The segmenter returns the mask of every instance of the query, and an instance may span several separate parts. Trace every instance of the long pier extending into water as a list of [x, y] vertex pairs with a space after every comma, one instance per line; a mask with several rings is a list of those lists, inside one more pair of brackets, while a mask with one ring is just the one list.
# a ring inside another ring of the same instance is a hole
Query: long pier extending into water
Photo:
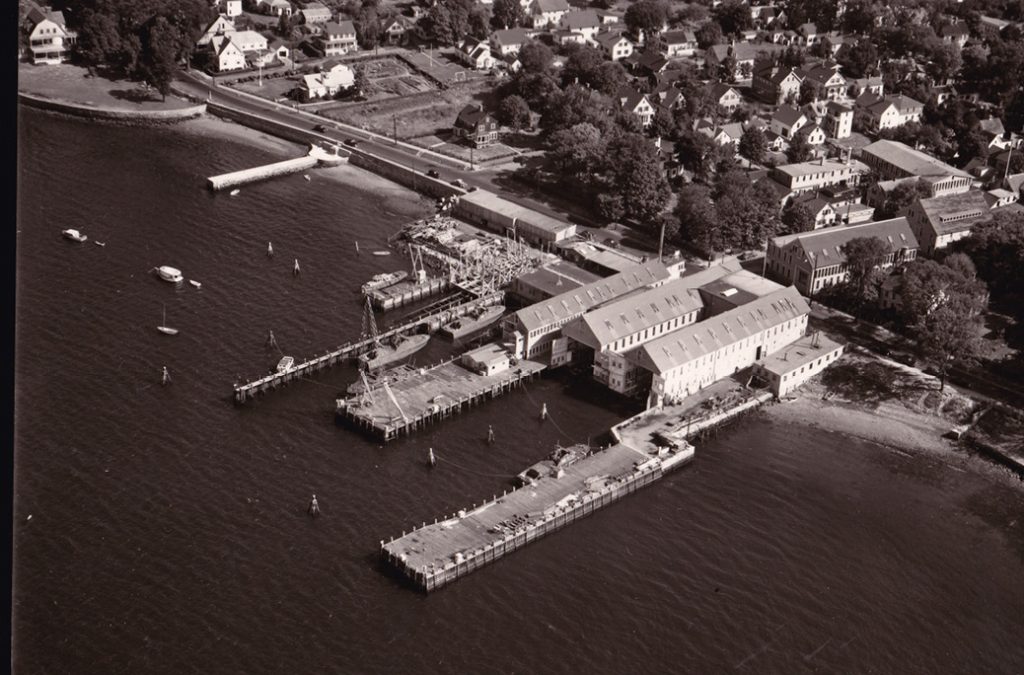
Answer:
[[510, 369], [490, 375], [476, 373], [454, 361], [448, 361], [401, 380], [337, 400], [337, 415], [353, 426], [385, 442], [417, 430], [475, 406], [490, 398], [495, 398], [521, 385], [525, 380], [535, 377], [546, 368], [544, 363], [522, 359]]
[[[375, 343], [371, 337], [345, 343], [321, 355], [303, 361], [284, 371], [271, 373], [265, 376], [233, 386], [233, 398], [236, 403], [244, 403], [259, 395], [301, 379], [311, 374], [357, 357], [371, 349]], [[490, 305], [501, 301], [504, 296], [503, 292], [497, 291], [487, 296], [467, 299], [465, 295], [461, 295], [451, 303], [437, 305], [429, 315], [420, 314], [380, 333], [377, 339], [384, 339], [394, 335], [414, 332], [423, 327], [428, 332], [432, 332], [445, 323], [463, 315], [475, 307]]]
[[333, 154], [317, 146], [313, 145], [306, 156], [281, 161], [269, 164], [210, 177], [206, 180], [210, 189], [217, 191], [231, 188], [250, 183], [275, 177], [295, 173], [313, 168], [320, 164], [333, 165], [346, 161], [346, 157], [338, 154], [335, 147]]
[[396, 570], [421, 590], [429, 592], [440, 588], [540, 538], [576, 521], [661, 478], [669, 471], [690, 461], [695, 453], [692, 445], [681, 440], [676, 446], [644, 451], [621, 443], [576, 460], [571, 452], [557, 455], [530, 470], [538, 476], [529, 480], [525, 486], [422, 526], [396, 539], [379, 542], [382, 563]]

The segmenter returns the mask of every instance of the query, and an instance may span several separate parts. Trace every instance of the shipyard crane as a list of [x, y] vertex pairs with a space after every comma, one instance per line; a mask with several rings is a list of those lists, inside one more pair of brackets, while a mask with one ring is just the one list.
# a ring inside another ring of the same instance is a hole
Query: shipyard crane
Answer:
[[397, 400], [394, 394], [386, 380], [384, 380], [383, 385], [384, 390], [388, 395], [390, 399], [398, 410], [402, 418], [404, 423], [409, 424], [409, 419], [400, 405]]

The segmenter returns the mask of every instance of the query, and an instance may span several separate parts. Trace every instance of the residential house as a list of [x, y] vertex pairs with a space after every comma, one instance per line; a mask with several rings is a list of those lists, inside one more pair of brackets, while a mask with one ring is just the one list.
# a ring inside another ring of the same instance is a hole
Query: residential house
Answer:
[[304, 101], [333, 97], [343, 90], [353, 87], [355, 83], [355, 76], [351, 68], [343, 64], [328, 61], [324, 64], [325, 68], [322, 72], [304, 75], [299, 86], [299, 98]]
[[769, 174], [772, 179], [793, 193], [813, 192], [828, 187], [846, 188], [857, 186], [868, 172], [867, 166], [857, 160], [841, 161], [822, 158], [812, 161], [784, 165], [773, 168]]
[[473, 69], [482, 70], [488, 70], [494, 67], [495, 60], [487, 43], [481, 41], [471, 37], [467, 37], [460, 44], [458, 48], [458, 54], [462, 61]]
[[901, 266], [915, 259], [918, 251], [918, 242], [906, 218], [900, 218], [842, 227], [834, 227], [777, 237], [769, 241], [767, 252], [766, 271], [769, 277], [783, 284], [793, 284], [804, 296], [811, 296], [826, 287], [845, 280], [848, 274], [845, 255], [841, 248], [852, 239], [864, 237], [876, 237], [887, 245], [889, 252], [880, 263], [880, 268], [887, 269]]
[[802, 82], [802, 78], [795, 68], [775, 66], [772, 59], [755, 61], [752, 79], [752, 87], [754, 95], [761, 100], [777, 105], [797, 100]]
[[824, 144], [827, 138], [827, 135], [820, 125], [809, 123], [797, 132], [804, 135], [808, 144], [812, 146], [820, 146]]
[[[242, 31], [236, 31], [227, 35], [235, 46], [245, 53], [266, 51], [268, 47], [268, 43], [266, 37], [254, 30], [246, 30]], [[213, 38], [212, 43], [218, 47], [218, 42], [224, 38], [223, 36]]]
[[847, 81], [839, 72], [840, 66], [833, 62], [825, 62], [825, 63], [804, 67], [797, 70], [797, 74], [803, 81], [812, 85], [817, 93], [816, 99], [825, 99], [833, 101], [844, 98], [847, 87]]
[[334, 22], [324, 22], [322, 31], [314, 40], [325, 56], [340, 56], [358, 50], [355, 27], [352, 21], [345, 20], [338, 23]]
[[865, 94], [857, 98], [855, 102], [856, 108], [867, 129], [877, 132], [884, 129], [895, 128], [911, 122], [919, 122], [925, 105], [904, 95], [881, 97]]
[[884, 90], [883, 77], [877, 76], [875, 77], [853, 79], [848, 81], [847, 97], [855, 99], [865, 94], [871, 94], [877, 97], [882, 97]]
[[517, 54], [523, 45], [530, 39], [529, 34], [526, 29], [520, 28], [496, 30], [490, 35], [490, 44], [492, 48], [492, 52], [503, 57], [507, 55]]
[[670, 58], [693, 56], [698, 48], [697, 40], [693, 31], [688, 29], [669, 31], [665, 32], [662, 36], [662, 41], [665, 47], [665, 55]]
[[282, 40], [278, 38], [269, 43], [268, 49], [275, 59], [279, 61], [285, 61], [291, 59], [291, 51], [289, 45]]
[[770, 129], [777, 134], [787, 139], [792, 139], [800, 129], [807, 124], [809, 120], [806, 115], [799, 109], [787, 104], [780, 106], [772, 118], [770, 124]]
[[985, 199], [991, 209], [1012, 205], [1018, 202], [1018, 195], [1010, 190], [1001, 188], [994, 188], [984, 192]]
[[64, 16], [61, 11], [54, 11], [49, 7], [33, 7], [28, 13], [26, 17], [29, 26], [28, 43], [31, 61], [35, 65], [58, 65], [70, 59], [71, 50], [77, 41], [77, 33], [67, 28]]
[[500, 60], [504, 67], [511, 73], [516, 73], [520, 71], [522, 67], [522, 64], [520, 59], [518, 53], [504, 55]]
[[627, 57], [633, 54], [633, 43], [620, 33], [609, 31], [596, 34], [594, 40], [597, 46], [607, 57], [613, 61], [617, 61]]
[[394, 45], [404, 44], [408, 38], [409, 32], [413, 27], [412, 22], [403, 15], [397, 15], [385, 22], [383, 30], [387, 44]]
[[503, 331], [502, 342], [514, 345], [514, 355], [518, 358], [534, 358], [553, 351], [552, 361], [556, 353], [562, 356], [558, 360], [559, 365], [572, 358], [567, 353], [567, 339], [561, 335], [561, 328], [588, 311], [622, 297], [639, 289], [661, 285], [679, 276], [679, 266], [668, 267], [658, 259], [634, 266], [611, 276], [562, 293], [548, 300], [524, 308], [505, 318], [502, 325]]
[[956, 22], [947, 24], [940, 29], [939, 35], [943, 41], [954, 44], [961, 48], [966, 44], [970, 37], [970, 33], [966, 24], [961, 22]]
[[197, 47], [204, 47], [210, 45], [214, 37], [223, 36], [235, 33], [236, 29], [233, 21], [222, 15], [218, 15], [207, 27], [200, 36], [196, 42]]
[[860, 160], [872, 169], [878, 181], [894, 181], [904, 179], [919, 179], [927, 185], [931, 197], [967, 192], [975, 182], [974, 178], [968, 173], [944, 163], [937, 159], [897, 141], [879, 140], [861, 149]]
[[932, 255], [935, 251], [969, 235], [974, 225], [992, 217], [992, 210], [984, 192], [977, 190], [971, 190], [967, 192], [917, 200], [911, 205], [907, 212], [907, 219], [920, 243], [922, 252], [927, 255]]
[[603, 24], [596, 10], [590, 9], [584, 10], [575, 10], [569, 11], [562, 15], [558, 21], [558, 25], [560, 29], [569, 33], [581, 36], [584, 42], [588, 43], [592, 42]]
[[639, 76], [646, 76], [652, 81], [656, 82], [662, 74], [667, 71], [672, 62], [668, 60], [665, 56], [657, 52], [651, 52], [639, 53], [634, 52], [628, 60], [632, 61], [632, 67], [635, 73]]
[[655, 113], [655, 107], [648, 95], [637, 91], [628, 85], [623, 85], [617, 93], [617, 97], [623, 110], [631, 113], [638, 117], [644, 128], [648, 127], [653, 121]]
[[483, 147], [497, 141], [499, 137], [499, 126], [496, 120], [478, 104], [469, 104], [460, 111], [453, 126], [453, 136], [458, 139], [463, 139], [470, 145], [474, 147]]
[[752, 79], [755, 59], [764, 54], [774, 56], [784, 51], [786, 46], [765, 42], [760, 43], [738, 43], [731, 45], [713, 45], [706, 50], [705, 59], [708, 70], [713, 73], [717, 72], [721, 64], [731, 56], [735, 60], [734, 77], [737, 81], [747, 81]]
[[224, 0], [224, 13], [226, 17], [232, 19], [242, 14], [242, 0]]
[[738, 91], [734, 88], [718, 81], [717, 83], [711, 84], [709, 92], [711, 100], [718, 106], [731, 113], [741, 104], [742, 98]]
[[757, 6], [751, 5], [750, 9], [751, 13], [751, 17], [757, 27], [766, 28], [772, 25], [776, 20], [776, 8], [771, 5], [765, 5]]
[[852, 133], [852, 125], [854, 116], [854, 112], [852, 108], [848, 106], [831, 100], [826, 106], [826, 114], [824, 118], [824, 127], [827, 133], [830, 138], [839, 139], [849, 138]]
[[819, 37], [818, 29], [814, 23], [806, 23], [798, 27], [797, 31], [800, 37], [801, 44], [808, 46], [814, 45], [823, 35]]
[[233, 42], [233, 34], [216, 36], [211, 40], [210, 45], [213, 50], [215, 58], [215, 65], [218, 72], [226, 72], [245, 69], [246, 65], [246, 58], [245, 54], [240, 47]]
[[562, 17], [571, 9], [566, 0], [532, 0], [529, 6], [528, 13], [533, 28], [545, 28], [551, 26], [557, 26]]
[[664, 83], [656, 86], [648, 97], [656, 104], [667, 110], [672, 110], [685, 104], [685, 100], [681, 91], [673, 84]]
[[835, 225], [838, 215], [836, 209], [830, 201], [816, 192], [807, 192], [793, 197], [793, 203], [802, 205], [811, 213], [814, 218], [814, 224], [813, 229], [818, 229]]
[[987, 142], [987, 146], [990, 150], [994, 148], [1001, 150], [1005, 150], [1009, 148], [1011, 144], [1011, 139], [1006, 137], [1005, 128], [1001, 119], [997, 117], [994, 117], [979, 121], [978, 130]]
[[293, 13], [292, 3], [287, 0], [259, 0], [257, 3], [257, 9], [263, 13], [278, 16], [285, 15], [283, 16], [291, 17]]
[[627, 360], [652, 374], [648, 406], [657, 407], [675, 403], [713, 383], [751, 366], [804, 336], [810, 309], [794, 288], [782, 288], [747, 303], [656, 338], [625, 354]]
[[297, 13], [304, 24], [309, 25], [325, 24], [332, 20], [332, 13], [330, 9], [321, 2], [307, 2], [304, 7]]

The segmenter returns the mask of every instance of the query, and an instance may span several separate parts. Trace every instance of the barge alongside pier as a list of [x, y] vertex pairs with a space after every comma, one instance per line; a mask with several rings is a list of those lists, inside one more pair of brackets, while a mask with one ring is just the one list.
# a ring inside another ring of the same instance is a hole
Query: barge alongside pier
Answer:
[[526, 485], [467, 510], [423, 526], [388, 542], [380, 541], [381, 562], [396, 570], [421, 590], [428, 592], [438, 589], [540, 538], [576, 521], [661, 478], [669, 471], [689, 462], [696, 454], [693, 446], [683, 441], [671, 447], [642, 451], [621, 443], [579, 458], [579, 449], [559, 450], [550, 458], [534, 467]]

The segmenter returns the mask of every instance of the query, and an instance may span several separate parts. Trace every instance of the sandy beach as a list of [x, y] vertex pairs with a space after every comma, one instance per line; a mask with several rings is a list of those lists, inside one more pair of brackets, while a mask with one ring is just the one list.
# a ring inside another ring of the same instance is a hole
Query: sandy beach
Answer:
[[[345, 163], [335, 167], [316, 168], [308, 173], [314, 181], [326, 179], [341, 182], [360, 190], [371, 191], [381, 196], [383, 208], [414, 218], [424, 217], [433, 209], [433, 200], [366, 170]], [[300, 156], [306, 152], [308, 147], [208, 114], [201, 117], [184, 122], [179, 126], [194, 133], [212, 138], [225, 138], [258, 146], [279, 155], [283, 159]]]

